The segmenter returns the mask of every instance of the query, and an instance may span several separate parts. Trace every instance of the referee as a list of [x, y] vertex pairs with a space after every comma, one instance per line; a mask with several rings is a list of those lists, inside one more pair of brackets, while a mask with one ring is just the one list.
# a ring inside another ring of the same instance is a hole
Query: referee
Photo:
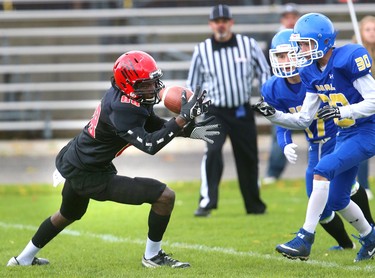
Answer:
[[212, 103], [206, 117], [215, 116], [215, 121], [221, 124], [221, 134], [215, 138], [214, 144], [208, 144], [202, 160], [201, 171], [201, 182], [199, 206], [194, 215], [200, 217], [209, 216], [212, 209], [218, 209], [219, 184], [222, 176], [224, 166], [223, 162], [222, 149], [227, 136], [230, 138], [235, 159], [241, 193], [244, 201], [245, 209], [247, 214], [265, 214], [266, 206], [260, 198], [258, 183], [258, 152], [256, 127], [253, 113], [249, 102], [251, 94], [253, 79], [257, 76], [262, 84], [268, 79], [270, 75], [268, 63], [261, 49], [255, 40], [244, 35], [232, 33], [234, 22], [229, 7], [225, 5], [218, 5], [212, 8], [209, 20], [209, 25], [213, 32], [213, 36], [200, 43], [195, 47], [188, 76], [187, 85], [193, 91], [198, 84], [208, 91], [208, 97]]

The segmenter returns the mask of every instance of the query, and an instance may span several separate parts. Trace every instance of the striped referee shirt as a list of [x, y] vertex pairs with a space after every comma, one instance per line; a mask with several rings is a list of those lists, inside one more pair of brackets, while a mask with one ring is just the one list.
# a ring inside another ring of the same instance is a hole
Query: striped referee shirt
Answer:
[[187, 81], [187, 87], [194, 90], [197, 85], [201, 85], [202, 89], [206, 89], [208, 93], [208, 97], [214, 106], [225, 108], [234, 108], [249, 102], [251, 95], [253, 79], [257, 77], [262, 85], [270, 76], [270, 71], [268, 63], [261, 49], [256, 41], [252, 38], [239, 34], [234, 34], [230, 40], [224, 43], [215, 41], [214, 37], [207, 39], [196, 46], [193, 54]]

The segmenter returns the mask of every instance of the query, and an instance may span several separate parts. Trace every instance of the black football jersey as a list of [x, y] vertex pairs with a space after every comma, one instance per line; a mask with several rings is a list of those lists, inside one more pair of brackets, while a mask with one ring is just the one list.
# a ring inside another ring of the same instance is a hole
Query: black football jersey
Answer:
[[157, 116], [154, 112], [152, 105], [143, 105], [135, 101], [130, 99], [116, 88], [111, 87], [106, 93], [95, 111], [91, 120], [78, 135], [69, 142], [67, 146], [62, 149], [56, 160], [56, 167], [65, 178], [71, 176], [72, 169], [77, 168], [81, 170], [93, 171], [109, 169], [113, 167], [112, 160], [123, 152], [128, 147], [132, 145], [142, 151], [152, 155], [156, 153], [161, 149], [177, 135], [181, 129], [177, 124], [174, 119], [167, 121]]

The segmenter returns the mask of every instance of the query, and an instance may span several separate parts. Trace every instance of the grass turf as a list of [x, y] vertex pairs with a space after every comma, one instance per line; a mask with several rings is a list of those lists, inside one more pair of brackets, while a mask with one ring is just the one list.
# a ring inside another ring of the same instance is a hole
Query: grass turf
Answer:
[[[221, 184], [219, 209], [207, 218], [195, 218], [192, 213], [196, 210], [199, 186], [199, 182], [186, 182], [170, 183], [169, 186], [175, 190], [177, 197], [174, 211], [163, 242], [163, 249], [177, 259], [190, 262], [193, 267], [186, 269], [145, 269], [140, 265], [147, 235], [147, 218], [150, 205], [130, 206], [107, 202], [91, 201], [87, 212], [81, 221], [74, 223], [44, 248], [37, 256], [50, 259], [51, 265], [40, 267], [5, 267], [9, 258], [18, 254], [30, 239], [41, 222], [59, 208], [61, 196], [59, 188], [39, 184], [26, 186], [6, 185], [0, 186], [0, 230], [2, 241], [0, 252], [0, 277], [351, 277], [367, 277], [375, 274], [375, 264], [374, 260], [358, 263], [352, 262], [360, 245], [357, 241], [357, 250], [328, 251], [329, 247], [337, 243], [318, 226], [316, 239], [309, 261], [305, 262], [288, 260], [274, 251], [276, 245], [288, 241], [294, 237], [291, 233], [296, 232], [303, 223], [307, 200], [304, 187], [303, 180], [283, 180], [261, 189], [262, 197], [268, 206], [267, 214], [263, 215], [246, 215], [236, 181], [226, 181]], [[356, 233], [351, 226], [345, 225], [349, 234]]]

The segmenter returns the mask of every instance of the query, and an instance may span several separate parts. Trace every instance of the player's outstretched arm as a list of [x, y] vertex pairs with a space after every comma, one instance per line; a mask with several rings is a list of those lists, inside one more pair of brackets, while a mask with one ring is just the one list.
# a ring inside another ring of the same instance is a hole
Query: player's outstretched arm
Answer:
[[263, 96], [256, 104], [252, 105], [252, 109], [266, 117], [270, 121], [274, 124], [288, 129], [295, 130], [302, 130], [310, 126], [315, 117], [321, 103], [319, 96], [315, 93], [311, 93], [307, 92], [302, 106], [300, 111], [296, 113], [285, 113], [281, 111], [277, 110], [271, 105], [264, 101]]

